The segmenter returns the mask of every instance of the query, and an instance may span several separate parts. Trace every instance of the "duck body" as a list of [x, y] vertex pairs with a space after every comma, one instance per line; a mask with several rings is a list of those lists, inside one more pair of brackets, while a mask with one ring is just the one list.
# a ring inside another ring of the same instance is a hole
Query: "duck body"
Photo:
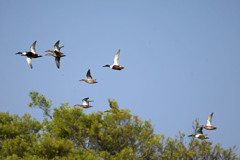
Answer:
[[90, 108], [94, 106], [87, 105], [83, 105], [77, 104], [73, 106], [78, 106], [84, 108]]
[[78, 81], [83, 81], [90, 84], [99, 83], [94, 80], [90, 80], [86, 79], [88, 80], [82, 79]]
[[20, 54], [22, 56], [26, 56], [27, 57], [26, 61], [27, 59], [27, 62], [32, 70], [33, 66], [32, 65], [32, 58], [37, 58], [42, 57], [42, 56], [36, 53], [36, 51], [35, 46], [37, 41], [36, 41], [31, 45], [30, 50], [31, 51], [25, 52], [18, 52], [15, 54]]
[[213, 126], [200, 126], [207, 130], [216, 130], [217, 128]]
[[102, 67], [108, 67], [114, 70], [121, 70], [125, 68], [119, 65], [106, 65]]
[[117, 65], [113, 65], [109, 67], [115, 70], [120, 70], [124, 69], [124, 67]]
[[209, 139], [209, 137], [204, 136], [206, 135], [200, 134], [193, 134], [188, 136], [189, 137], [194, 137], [202, 140], [203, 139]]
[[15, 54], [21, 54], [21, 56], [26, 56], [32, 58], [37, 58], [42, 57], [42, 56], [32, 52], [19, 52]]

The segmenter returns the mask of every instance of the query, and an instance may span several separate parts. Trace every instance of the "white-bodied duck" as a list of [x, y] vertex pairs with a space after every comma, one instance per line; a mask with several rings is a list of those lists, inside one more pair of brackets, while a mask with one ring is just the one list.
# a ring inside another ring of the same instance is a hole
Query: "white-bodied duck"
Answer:
[[27, 62], [31, 69], [33, 68], [32, 63], [32, 58], [38, 58], [43, 56], [37, 54], [36, 51], [35, 46], [37, 41], [33, 41], [35, 42], [31, 45], [30, 50], [31, 51], [25, 52], [19, 52], [15, 54], [21, 54], [21, 56], [27, 56]]
[[85, 98], [82, 100], [82, 105], [78, 104], [74, 105], [75, 106], [79, 106], [83, 108], [89, 108], [94, 106], [90, 106], [89, 103], [89, 102], [93, 102], [93, 100], [89, 100], [88, 101], [89, 97]]
[[115, 56], [113, 65], [106, 65], [102, 67], [110, 67], [112, 69], [117, 70], [121, 70], [125, 68], [119, 65], [119, 61], [120, 49], [119, 49]]
[[64, 46], [59, 47], [60, 40], [59, 40], [55, 43], [54, 48], [54, 50], [47, 50], [44, 52], [52, 52], [45, 55], [47, 56], [51, 56], [55, 57], [55, 61], [58, 69], [60, 68], [60, 58], [65, 56], [67, 55], [64, 55], [61, 51], [60, 53], [60, 49], [64, 47]]

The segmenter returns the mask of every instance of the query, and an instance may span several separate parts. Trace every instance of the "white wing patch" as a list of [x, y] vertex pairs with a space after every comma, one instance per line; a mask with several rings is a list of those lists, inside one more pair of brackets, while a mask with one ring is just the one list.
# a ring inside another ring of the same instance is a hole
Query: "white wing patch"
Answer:
[[61, 41], [57, 41], [54, 46], [54, 50], [60, 52], [59, 42]]
[[208, 117], [206, 126], [212, 126], [212, 119], [213, 113], [211, 113]]
[[120, 49], [119, 49], [114, 58], [114, 64], [112, 65], [119, 65], [119, 61]]
[[32, 59], [29, 57], [27, 57], [26, 61], [27, 59], [27, 62], [31, 68], [32, 70]]
[[36, 54], [35, 46], [37, 41], [36, 41], [31, 45], [30, 50], [32, 53]]
[[88, 101], [84, 100], [82, 101], [82, 105], [89, 105]]

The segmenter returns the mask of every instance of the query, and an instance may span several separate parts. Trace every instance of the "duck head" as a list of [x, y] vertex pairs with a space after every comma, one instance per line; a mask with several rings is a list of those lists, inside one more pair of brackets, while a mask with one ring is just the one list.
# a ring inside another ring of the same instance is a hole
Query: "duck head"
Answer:
[[110, 65], [105, 65], [102, 67], [110, 67]]

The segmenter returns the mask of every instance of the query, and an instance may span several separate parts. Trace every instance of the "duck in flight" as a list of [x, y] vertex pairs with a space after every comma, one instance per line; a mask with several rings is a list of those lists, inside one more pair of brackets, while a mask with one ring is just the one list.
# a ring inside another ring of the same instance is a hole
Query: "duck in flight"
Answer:
[[119, 65], [119, 61], [120, 49], [119, 49], [114, 58], [114, 62], [113, 65], [106, 65], [102, 67], [109, 67], [114, 70], [121, 70], [125, 68]]
[[90, 84], [99, 83], [95, 80], [93, 80], [91, 74], [90, 69], [89, 69], [86, 75], [87, 79], [86, 80], [84, 79], [78, 80], [81, 81], [85, 81], [85, 82]]
[[67, 55], [64, 55], [61, 51], [60, 53], [60, 49], [64, 47], [64, 46], [59, 47], [60, 40], [59, 40], [55, 43], [54, 48], [54, 50], [47, 50], [44, 52], [52, 52], [45, 55], [47, 56], [51, 56], [55, 57], [55, 59], [56, 65], [59, 70], [60, 66], [60, 58], [65, 56]]
[[78, 104], [74, 105], [75, 106], [79, 106], [83, 108], [90, 108], [94, 106], [90, 106], [89, 103], [89, 102], [93, 102], [93, 100], [89, 100], [88, 101], [89, 97], [85, 98], [82, 100], [82, 105]]
[[202, 131], [203, 127], [199, 127], [198, 131], [197, 129], [197, 134], [188, 135], [188, 137], [194, 137], [200, 139], [209, 139], [209, 137], [206, 137], [203, 133]]
[[218, 129], [212, 125], [212, 120], [213, 112], [208, 116], [207, 121], [207, 122], [206, 126], [200, 125], [202, 126], [198, 126], [207, 130], [213, 130]]
[[19, 52], [15, 54], [21, 54], [21, 56], [27, 56], [27, 62], [31, 69], [33, 68], [32, 63], [32, 58], [38, 58], [43, 56], [37, 54], [36, 51], [35, 46], [37, 41], [33, 41], [35, 42], [31, 45], [30, 50], [31, 51], [25, 52]]

